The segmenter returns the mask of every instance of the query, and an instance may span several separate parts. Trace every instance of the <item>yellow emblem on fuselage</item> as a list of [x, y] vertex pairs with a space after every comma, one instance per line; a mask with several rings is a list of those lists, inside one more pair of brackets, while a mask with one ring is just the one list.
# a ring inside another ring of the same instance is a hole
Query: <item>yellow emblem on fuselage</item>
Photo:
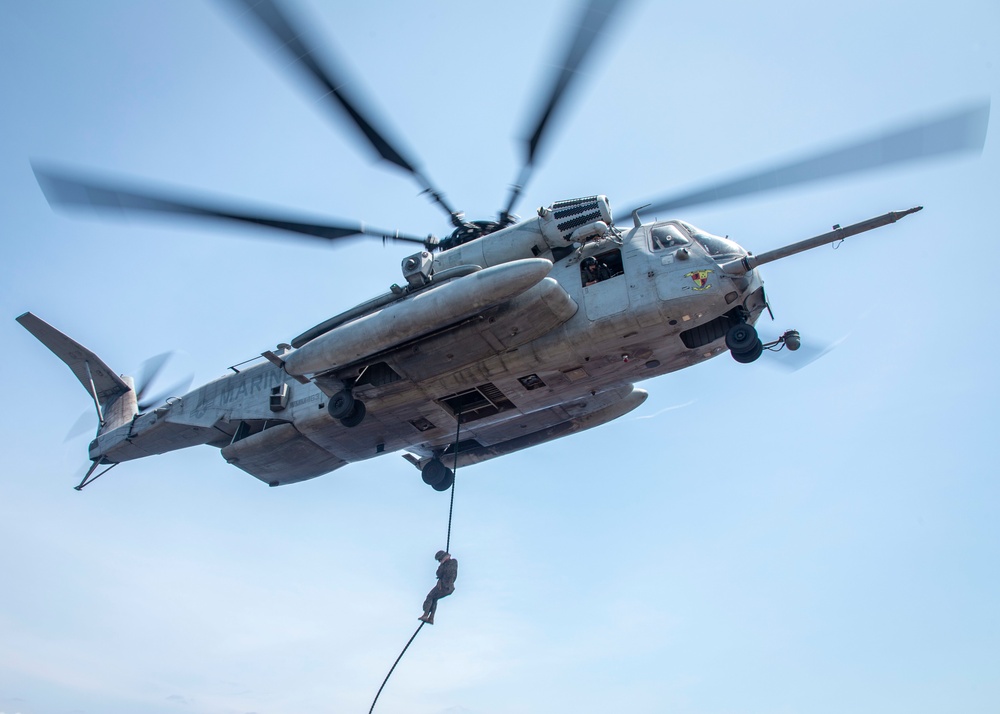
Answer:
[[691, 278], [696, 285], [690, 289], [697, 291], [705, 290], [712, 287], [708, 282], [710, 273], [714, 272], [712, 269], [696, 271], [687, 273], [684, 277]]

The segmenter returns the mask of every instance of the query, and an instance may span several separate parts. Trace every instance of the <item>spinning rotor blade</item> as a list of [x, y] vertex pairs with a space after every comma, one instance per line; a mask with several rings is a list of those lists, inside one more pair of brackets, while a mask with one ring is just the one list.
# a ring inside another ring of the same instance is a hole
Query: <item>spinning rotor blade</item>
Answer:
[[391, 143], [384, 132], [377, 129], [370, 116], [366, 116], [358, 105], [345, 90], [345, 72], [327, 57], [323, 64], [301, 30], [295, 26], [276, 0], [230, 0], [258, 20], [264, 30], [291, 58], [304, 73], [321, 86], [324, 91], [322, 98], [330, 106], [347, 115], [381, 157], [413, 175], [424, 191], [449, 214], [453, 224], [457, 227], [462, 226], [457, 213], [445, 200], [442, 193], [435, 188], [414, 162], [406, 158], [400, 150]]
[[166, 401], [166, 399], [175, 396], [181, 396], [186, 393], [193, 380], [193, 374], [184, 378], [167, 388], [159, 390], [157, 393], [150, 395], [144, 395], [137, 403], [139, 411], [143, 412]]
[[869, 139], [856, 142], [810, 157], [757, 172], [732, 180], [722, 181], [688, 193], [655, 200], [646, 205], [627, 209], [626, 215], [637, 208], [649, 214], [734, 198], [859, 172], [868, 171], [901, 163], [964, 151], [981, 153], [984, 144], [989, 117], [990, 106], [989, 101], [937, 119], [889, 131]]
[[162, 371], [164, 367], [171, 357], [171, 353], [167, 352], [147, 359], [142, 364], [139, 369], [135, 379], [136, 397], [137, 401], [142, 402], [148, 395], [149, 387]]
[[802, 340], [798, 347], [793, 350], [780, 344], [774, 345], [776, 339], [761, 333], [760, 339], [765, 340], [765, 347], [759, 363], [786, 372], [796, 372], [831, 352], [846, 340], [849, 335], [845, 335], [833, 342], [819, 341], [810, 336]]
[[193, 380], [193, 373], [188, 373], [176, 383], [165, 389], [160, 389], [156, 394], [151, 394], [151, 387], [175, 353], [168, 352], [146, 359], [141, 366], [135, 379], [137, 404], [140, 412], [144, 411], [165, 401], [168, 397], [184, 395]]
[[580, 68], [606, 28], [610, 23], [622, 0], [589, 0], [578, 22], [576, 34], [569, 45], [567, 53], [555, 74], [547, 99], [539, 104], [541, 108], [532, 132], [526, 140], [526, 156], [516, 183], [511, 188], [511, 193], [506, 207], [501, 214], [501, 225], [506, 222], [529, 179], [533, 171], [538, 149], [551, 119], [567, 89], [578, 74]]
[[[194, 377], [193, 372], [189, 372], [174, 384], [151, 395], [151, 387], [162, 372], [165, 366], [176, 353], [171, 351], [147, 359], [140, 365], [134, 380], [135, 385], [137, 406], [140, 412], [144, 412], [164, 402], [168, 397], [184, 395], [192, 382]], [[86, 410], [78, 419], [68, 432], [64, 441], [69, 441], [95, 428], [93, 410]]]
[[430, 249], [436, 245], [436, 239], [429, 236], [425, 238], [405, 235], [368, 226], [363, 223], [313, 223], [272, 216], [262, 216], [214, 201], [210, 203], [176, 196], [172, 197], [160, 192], [125, 189], [87, 178], [33, 164], [36, 177], [50, 204], [55, 208], [90, 207], [105, 211], [136, 212], [223, 220], [253, 224], [326, 240], [332, 240], [361, 235], [375, 236], [387, 241], [401, 241], [421, 244]]
[[93, 433], [95, 429], [95, 422], [93, 409], [82, 412], [74, 424], [68, 431], [63, 442], [67, 442], [89, 432]]

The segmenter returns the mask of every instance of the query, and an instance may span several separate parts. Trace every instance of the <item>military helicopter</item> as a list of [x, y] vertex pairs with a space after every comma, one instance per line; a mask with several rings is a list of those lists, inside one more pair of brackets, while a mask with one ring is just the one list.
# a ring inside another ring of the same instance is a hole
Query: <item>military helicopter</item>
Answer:
[[737, 362], [752, 363], [767, 349], [797, 349], [800, 339], [794, 329], [764, 343], [754, 325], [769, 306], [758, 266], [886, 225], [920, 209], [893, 211], [755, 256], [732, 241], [676, 219], [643, 223], [642, 216], [950, 153], [982, 149], [990, 107], [984, 103], [792, 163], [625, 209], [626, 223], [615, 223], [609, 199], [602, 195], [555, 201], [522, 221], [513, 212], [538, 162], [539, 150], [567, 89], [618, 12], [619, 1], [590, 0], [528, 136], [522, 168], [496, 220], [467, 220], [345, 89], [339, 68], [325, 59], [276, 0], [238, 0], [239, 9], [293, 59], [293, 68], [324, 89], [327, 106], [348, 118], [381, 158], [408, 173], [447, 216], [453, 230], [443, 239], [387, 231], [359, 223], [318, 223], [282, 215], [267, 215], [167, 190], [139, 188], [35, 163], [36, 177], [54, 207], [90, 207], [253, 224], [328, 241], [367, 236], [421, 247], [402, 261], [402, 280], [384, 292], [263, 352], [258, 362], [162, 403], [144, 404], [134, 378], [119, 375], [91, 351], [29, 312], [16, 319], [69, 366], [93, 399], [100, 427], [88, 450], [91, 465], [78, 490], [122, 462], [206, 443], [220, 449], [225, 460], [273, 487], [318, 477], [352, 462], [401, 451], [433, 489], [444, 491], [453, 483], [455, 467], [477, 463], [607, 423], [639, 407], [648, 395], [636, 382], [692, 366], [728, 351]]

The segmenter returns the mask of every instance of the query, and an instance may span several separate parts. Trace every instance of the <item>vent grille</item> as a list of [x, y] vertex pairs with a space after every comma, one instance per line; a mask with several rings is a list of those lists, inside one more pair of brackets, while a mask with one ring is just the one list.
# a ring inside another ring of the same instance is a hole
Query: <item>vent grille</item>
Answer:
[[473, 388], [438, 399], [437, 403], [444, 407], [462, 423], [472, 422], [516, 407], [493, 383], [487, 383]]
[[729, 328], [733, 323], [727, 315], [723, 315], [712, 320], [704, 324], [680, 333], [681, 339], [686, 348], [692, 349], [704, 346], [724, 336]]
[[606, 196], [599, 195], [558, 201], [552, 204], [542, 215], [547, 219], [546, 225], [557, 234], [559, 239], [565, 242], [569, 242], [574, 232], [581, 227], [597, 222], [602, 222], [611, 226], [612, 220], [610, 205]]
[[576, 228], [602, 219], [597, 195], [588, 197], [559, 201], [552, 205], [553, 214], [557, 222], [557, 227], [560, 232], [567, 233], [572, 233]]

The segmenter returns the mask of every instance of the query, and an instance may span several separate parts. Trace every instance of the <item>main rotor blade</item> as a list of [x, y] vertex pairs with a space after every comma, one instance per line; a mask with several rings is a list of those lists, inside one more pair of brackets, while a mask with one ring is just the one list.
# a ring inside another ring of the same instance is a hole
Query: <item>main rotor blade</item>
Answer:
[[821, 180], [959, 152], [982, 152], [989, 120], [990, 105], [988, 101], [935, 119], [897, 129], [800, 160], [780, 165], [730, 180], [721, 181], [688, 193], [654, 200], [636, 207], [648, 214], [735, 198]]
[[615, 12], [624, 0], [588, 0], [583, 12], [578, 21], [576, 32], [568, 46], [567, 52], [554, 74], [552, 85], [545, 100], [539, 102], [540, 110], [532, 132], [525, 140], [526, 146], [525, 158], [516, 182], [511, 188], [511, 193], [506, 207], [501, 215], [501, 223], [505, 223], [531, 176], [543, 137], [565, 93], [578, 74], [581, 67], [599, 40], [601, 35], [611, 23]]
[[309, 77], [320, 85], [324, 91], [322, 98], [339, 112], [345, 113], [381, 157], [413, 175], [425, 192], [448, 213], [455, 227], [460, 226], [456, 212], [446, 201], [442, 193], [436, 189], [413, 161], [405, 157], [402, 151], [392, 144], [384, 131], [379, 130], [370, 116], [366, 116], [358, 104], [344, 89], [346, 72], [337, 66], [328, 55], [322, 65], [318, 55], [300, 28], [295, 26], [287, 14], [276, 0], [229, 0], [257, 19], [264, 30], [291, 58], [295, 64]]
[[265, 216], [215, 200], [206, 201], [169, 194], [161, 190], [128, 189], [33, 163], [36, 179], [53, 208], [70, 208], [89, 207], [108, 212], [142, 212], [154, 214], [232, 221], [262, 226], [326, 240], [333, 240], [362, 235], [376, 236], [386, 241], [399, 241], [422, 244], [429, 249], [435, 247], [437, 240], [430, 236], [423, 238], [375, 228], [360, 222], [340, 223], [317, 223], [276, 216]]

